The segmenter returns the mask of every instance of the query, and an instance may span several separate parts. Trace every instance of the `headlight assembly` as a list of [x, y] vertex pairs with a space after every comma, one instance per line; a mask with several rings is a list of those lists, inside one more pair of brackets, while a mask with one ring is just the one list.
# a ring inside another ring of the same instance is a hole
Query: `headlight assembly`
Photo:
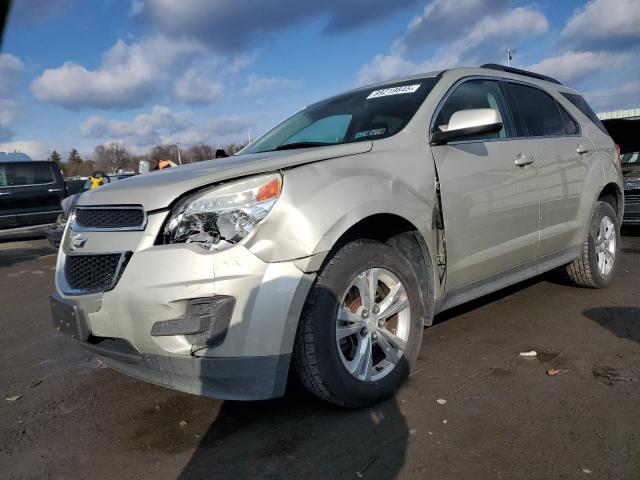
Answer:
[[279, 197], [282, 186], [282, 178], [280, 174], [268, 174], [231, 182], [202, 190], [184, 199], [175, 206], [163, 231], [164, 244], [193, 243], [207, 250], [223, 250], [234, 245], [251, 233], [259, 222], [265, 218]]

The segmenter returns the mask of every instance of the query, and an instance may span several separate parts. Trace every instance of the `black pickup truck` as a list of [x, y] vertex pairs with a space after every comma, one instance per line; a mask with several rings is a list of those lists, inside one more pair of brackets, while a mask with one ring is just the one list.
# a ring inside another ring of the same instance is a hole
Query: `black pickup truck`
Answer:
[[54, 223], [62, 211], [61, 202], [67, 195], [67, 190], [63, 176], [59, 168], [54, 162], [46, 161], [9, 161], [0, 163], [0, 233], [18, 232], [30, 228]]

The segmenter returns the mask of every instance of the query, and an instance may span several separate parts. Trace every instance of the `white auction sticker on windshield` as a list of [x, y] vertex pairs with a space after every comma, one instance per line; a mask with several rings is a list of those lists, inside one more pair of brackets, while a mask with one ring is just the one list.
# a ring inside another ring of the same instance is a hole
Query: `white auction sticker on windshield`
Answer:
[[371, 99], [376, 98], [387, 96], [402, 94], [407, 94], [416, 92], [421, 85], [422, 84], [415, 84], [411, 85], [406, 85], [388, 88], [374, 91], [370, 93], [367, 99]]

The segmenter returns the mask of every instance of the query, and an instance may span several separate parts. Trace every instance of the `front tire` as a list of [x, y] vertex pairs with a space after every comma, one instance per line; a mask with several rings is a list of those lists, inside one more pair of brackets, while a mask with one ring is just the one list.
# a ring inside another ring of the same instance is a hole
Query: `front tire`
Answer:
[[299, 325], [293, 355], [296, 371], [303, 384], [310, 392], [327, 401], [344, 407], [363, 407], [377, 403], [394, 394], [408, 375], [418, 355], [423, 332], [425, 309], [419, 282], [408, 260], [395, 249], [383, 243], [367, 240], [356, 240], [340, 248], [323, 267], [307, 299]]
[[620, 222], [614, 209], [608, 202], [598, 201], [591, 216], [588, 233], [579, 257], [566, 267], [567, 273], [572, 282], [578, 286], [592, 288], [604, 288], [611, 284], [614, 280], [618, 269], [620, 252]]

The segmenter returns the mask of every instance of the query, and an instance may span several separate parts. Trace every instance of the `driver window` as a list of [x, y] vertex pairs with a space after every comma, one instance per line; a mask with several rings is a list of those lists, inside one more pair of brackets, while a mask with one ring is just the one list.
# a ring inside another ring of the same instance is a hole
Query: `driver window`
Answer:
[[464, 83], [458, 86], [447, 99], [441, 108], [436, 120], [436, 127], [444, 127], [446, 128], [452, 115], [457, 111], [470, 109], [489, 108], [498, 112], [503, 120], [503, 127], [499, 132], [485, 133], [472, 137], [473, 140], [482, 140], [508, 137], [507, 125], [509, 116], [505, 99], [499, 86], [498, 82], [489, 80], [472, 80]]

